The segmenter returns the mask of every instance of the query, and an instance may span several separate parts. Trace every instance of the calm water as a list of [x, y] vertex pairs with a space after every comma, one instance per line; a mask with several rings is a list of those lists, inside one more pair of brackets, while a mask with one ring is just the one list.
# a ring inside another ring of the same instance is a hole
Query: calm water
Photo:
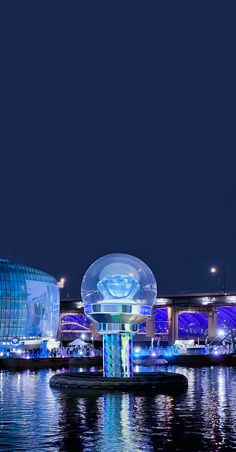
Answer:
[[236, 369], [228, 368], [211, 368], [195, 369], [169, 368], [170, 371], [177, 371], [187, 376], [189, 380], [189, 388], [186, 394], [177, 397], [160, 395], [151, 396], [122, 393], [111, 393], [87, 395], [82, 396], [50, 388], [48, 382], [54, 371], [28, 371], [16, 373], [6, 372], [0, 373], [0, 451], [77, 451], [128, 452], [161, 450], [166, 451], [176, 450], [205, 451], [236, 450]]

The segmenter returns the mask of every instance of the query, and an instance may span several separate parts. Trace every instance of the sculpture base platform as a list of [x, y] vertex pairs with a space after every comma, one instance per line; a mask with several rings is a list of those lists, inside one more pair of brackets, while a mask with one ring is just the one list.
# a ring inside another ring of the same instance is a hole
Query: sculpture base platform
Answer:
[[188, 387], [188, 381], [186, 377], [181, 374], [165, 372], [149, 373], [139, 373], [130, 378], [113, 378], [103, 377], [101, 373], [77, 373], [63, 373], [54, 375], [50, 380], [50, 386], [57, 388], [63, 388], [77, 390], [103, 390], [115, 391], [144, 392], [166, 393], [170, 394], [179, 393], [186, 391]]

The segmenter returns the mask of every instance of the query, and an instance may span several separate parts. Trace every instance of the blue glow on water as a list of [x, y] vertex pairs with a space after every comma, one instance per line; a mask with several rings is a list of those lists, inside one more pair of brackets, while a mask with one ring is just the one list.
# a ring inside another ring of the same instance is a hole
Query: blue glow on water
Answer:
[[[48, 371], [0, 372], [0, 451], [7, 452], [19, 450], [30, 451], [68, 451], [85, 450], [86, 452], [105, 451], [117, 452], [122, 451], [131, 452], [138, 451], [173, 450], [206, 451], [235, 450], [236, 440], [235, 422], [236, 416], [236, 369], [219, 367], [190, 369], [169, 366], [167, 371], [183, 373], [188, 379], [189, 385], [187, 393], [180, 396], [139, 394], [116, 392], [75, 393], [74, 391], [64, 391], [50, 388], [48, 383], [51, 376], [56, 372]], [[135, 366], [135, 372], [152, 371], [166, 371], [164, 367], [143, 367]], [[79, 367], [78, 372], [85, 370]]]

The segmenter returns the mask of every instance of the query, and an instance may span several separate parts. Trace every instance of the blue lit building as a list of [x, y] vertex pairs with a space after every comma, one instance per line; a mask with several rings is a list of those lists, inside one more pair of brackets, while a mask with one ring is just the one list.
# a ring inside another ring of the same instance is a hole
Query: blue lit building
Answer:
[[[216, 336], [218, 330], [223, 330], [227, 332], [230, 330], [236, 330], [236, 293], [230, 293], [226, 294], [220, 293], [202, 294], [182, 294], [167, 296], [161, 296], [157, 297], [152, 313], [152, 319], [148, 320], [149, 326], [149, 330], [146, 323], [139, 324], [139, 329], [136, 336], [136, 341], [145, 340], [150, 343], [152, 337], [157, 337], [164, 341], [174, 342], [175, 339], [187, 339], [212, 337]], [[61, 301], [61, 323], [60, 336], [62, 340], [73, 340], [82, 332], [88, 333], [88, 339], [91, 332], [97, 341], [100, 337], [95, 337], [96, 329], [93, 329], [93, 323], [89, 324], [83, 309], [83, 304], [80, 299], [65, 299]], [[171, 309], [177, 311], [178, 316], [177, 323], [173, 322], [173, 316], [167, 314]], [[170, 337], [171, 330], [175, 337]], [[150, 331], [150, 323], [152, 327]]]
[[39, 339], [53, 339], [57, 336], [59, 316], [60, 302], [59, 290], [57, 286], [57, 282], [55, 278], [48, 274], [39, 270], [22, 265], [14, 264], [10, 263], [6, 260], [0, 260], [0, 343], [10, 343], [16, 339], [22, 340]]

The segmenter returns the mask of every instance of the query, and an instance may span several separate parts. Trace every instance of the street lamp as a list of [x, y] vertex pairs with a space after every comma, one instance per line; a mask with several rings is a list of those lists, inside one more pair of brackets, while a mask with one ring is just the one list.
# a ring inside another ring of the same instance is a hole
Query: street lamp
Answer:
[[[226, 293], [226, 282], [225, 267], [223, 267], [223, 272], [222, 270], [223, 276], [223, 281], [222, 288], [225, 295]], [[215, 266], [211, 266], [209, 270], [212, 275], [219, 275], [219, 273], [221, 273], [217, 267]], [[219, 283], [219, 280], [218, 281]]]
[[210, 268], [210, 272], [213, 274], [217, 273], [217, 268], [213, 266]]
[[59, 286], [59, 289], [64, 289], [66, 279], [63, 277], [62, 276], [58, 282], [57, 283], [58, 288]]

